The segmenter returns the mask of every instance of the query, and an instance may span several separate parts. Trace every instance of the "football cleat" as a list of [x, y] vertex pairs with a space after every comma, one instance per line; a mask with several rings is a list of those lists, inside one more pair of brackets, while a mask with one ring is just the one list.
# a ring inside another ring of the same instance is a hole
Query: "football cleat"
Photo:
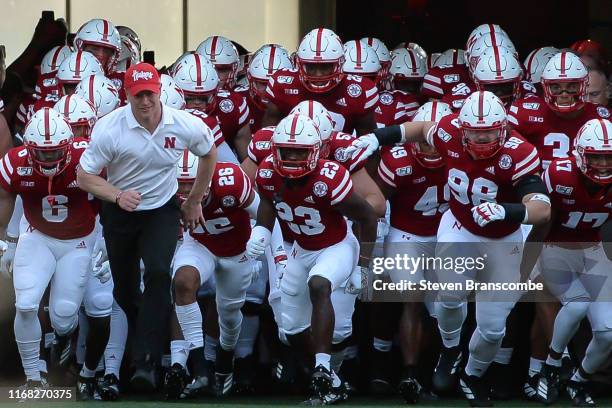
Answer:
[[459, 372], [459, 368], [462, 360], [462, 352], [460, 346], [450, 348], [442, 347], [439, 359], [434, 371], [432, 381], [435, 389], [439, 391], [444, 391], [452, 389], [455, 384]]
[[[41, 381], [33, 380], [27, 380], [26, 383], [19, 387], [21, 393], [21, 397], [19, 402], [23, 403], [28, 401], [28, 396], [27, 398], [28, 393], [27, 391], [31, 390], [35, 391], [36, 390], [43, 390], [49, 388], [49, 385], [45, 378], [41, 377]], [[30, 396], [30, 401], [35, 401], [36, 399]]]
[[53, 341], [51, 346], [50, 355], [50, 361], [53, 366], [66, 368], [69, 365], [72, 352], [71, 351], [71, 339], [70, 335], [64, 336], [60, 336], [56, 333]]
[[98, 392], [102, 400], [107, 401], [116, 401], [119, 397], [119, 381], [115, 374], [106, 374], [101, 380], [98, 385]]
[[380, 395], [387, 395], [392, 392], [392, 388], [389, 376], [389, 367], [391, 364], [391, 352], [382, 352], [375, 349], [372, 354], [372, 362], [370, 384], [370, 389], [373, 394]]
[[314, 397], [318, 397], [322, 401], [324, 401], [327, 394], [331, 391], [332, 387], [332, 379], [331, 372], [326, 368], [322, 365], [318, 365], [314, 370], [311, 376], [311, 380], [310, 387]]
[[596, 406], [596, 405], [589, 393], [587, 389], [587, 383], [570, 380], [567, 382], [566, 389], [568, 394], [573, 403], [573, 406], [582, 407], [592, 407]]
[[178, 363], [174, 363], [166, 373], [164, 378], [164, 382], [163, 386], [165, 398], [169, 400], [178, 399], [181, 395], [186, 386], [187, 375], [186, 370], [183, 366]]
[[472, 407], [484, 407], [493, 406], [490, 397], [490, 388], [485, 379], [474, 376], [469, 376], [463, 371], [460, 376], [459, 383], [462, 392]]
[[413, 376], [404, 376], [400, 381], [398, 385], [398, 390], [408, 405], [409, 404], [414, 404], [418, 403], [420, 395], [422, 388], [420, 384], [417, 379]]
[[229, 395], [234, 386], [233, 370], [234, 360], [234, 350], [225, 350], [219, 346], [217, 352], [215, 367], [215, 381], [214, 388], [216, 396], [220, 397]]
[[209, 378], [205, 376], [200, 376], [194, 378], [191, 383], [187, 384], [183, 390], [180, 394], [179, 398], [184, 399], [193, 398], [204, 394], [208, 392], [209, 386]]
[[538, 400], [547, 405], [552, 404], [557, 401], [559, 397], [560, 381], [560, 374], [561, 368], [544, 363], [542, 367], [539, 378], [537, 389], [537, 396]]
[[236, 392], [243, 394], [250, 394], [254, 392], [254, 384], [256, 375], [255, 371], [254, 356], [250, 354], [249, 356], [235, 360], [235, 368], [236, 376], [235, 380], [236, 384]]
[[523, 386], [523, 395], [527, 400], [534, 401], [538, 401], [537, 394], [537, 389], [540, 375], [539, 373], [532, 376], [529, 376], [527, 380]]
[[79, 401], [90, 401], [95, 399], [94, 395], [96, 391], [96, 384], [95, 377], [86, 378], [86, 377], [79, 376], [77, 381], [76, 388], [76, 399]]

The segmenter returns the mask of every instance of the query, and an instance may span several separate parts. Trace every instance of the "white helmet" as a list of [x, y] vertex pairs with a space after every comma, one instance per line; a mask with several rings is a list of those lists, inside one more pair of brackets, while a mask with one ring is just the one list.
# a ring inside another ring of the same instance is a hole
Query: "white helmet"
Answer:
[[438, 122], [444, 117], [448, 115], [453, 113], [451, 107], [447, 103], [436, 101], [434, 100], [426, 103], [419, 107], [414, 115], [411, 120], [414, 121], [427, 121]]
[[[473, 93], [466, 99], [459, 113], [458, 118], [462, 133], [462, 140], [465, 150], [475, 159], [484, 159], [494, 156], [501, 148], [505, 140], [507, 121], [507, 115], [503, 102], [491, 92], [485, 91], [479, 91]], [[469, 136], [475, 131], [489, 131], [495, 130], [499, 131], [494, 140], [483, 143], [475, 141]]]
[[[453, 113], [449, 105], [445, 103], [436, 101], [435, 100], [426, 103], [419, 108], [411, 120], [414, 121], [428, 121], [439, 122], [444, 117]], [[444, 161], [442, 157], [435, 149], [431, 149], [428, 151], [424, 151], [421, 147], [420, 143], [410, 143], [409, 148], [416, 160], [423, 166], [427, 168], [438, 168], [444, 166]]]
[[334, 129], [334, 123], [329, 112], [320, 102], [312, 100], [306, 100], [301, 102], [291, 110], [290, 114], [300, 114], [309, 117], [317, 125], [322, 144], [328, 142]]
[[521, 65], [514, 53], [503, 47], [492, 47], [484, 51], [479, 58], [477, 64], [471, 70], [472, 78], [480, 91], [489, 90], [495, 94], [508, 106], [517, 98], [520, 96], [521, 82], [523, 73]]
[[[321, 140], [318, 128], [314, 122], [307, 116], [296, 114], [292, 114], [281, 120], [275, 128], [274, 132], [271, 139], [271, 146], [274, 168], [281, 176], [289, 178], [297, 178], [302, 177], [313, 171], [317, 164], [319, 158], [321, 146]], [[287, 152], [284, 149], [300, 150], [305, 151], [300, 161], [290, 157], [286, 157]]]
[[[425, 59], [419, 57], [415, 51], [404, 48], [400, 48], [392, 51], [392, 56], [390, 72], [395, 89], [399, 89], [398, 85], [398, 81], [408, 81], [416, 83], [420, 88], [420, 84], [427, 71], [426, 63]], [[416, 92], [419, 90], [415, 90], [412, 92]]]
[[81, 26], [77, 32], [74, 41], [76, 48], [84, 51], [86, 46], [90, 45], [102, 47], [110, 49], [112, 52], [111, 56], [105, 59], [101, 58], [101, 55], [96, 55], [104, 68], [105, 72], [110, 73], [115, 69], [119, 56], [121, 48], [121, 40], [120, 35], [116, 28], [110, 21], [103, 19], [92, 19]]
[[63, 89], [64, 94], [70, 93], [72, 87], [76, 87], [81, 80], [91, 75], [96, 75], [100, 74], [104, 75], [103, 69], [100, 63], [93, 54], [88, 52], [79, 50], [71, 53], [60, 65], [56, 77], [57, 77], [59, 86]]
[[380, 74], [383, 81], [388, 79], [389, 74], [389, 70], [391, 63], [391, 56], [390, 52], [387, 47], [382, 41], [377, 38], [373, 37], [365, 37], [361, 39], [362, 42], [366, 42], [369, 46], [373, 48], [377, 55], [381, 66]]
[[42, 75], [51, 73], [56, 72], [61, 64], [72, 52], [71, 48], [66, 45], [61, 46], [55, 46], [45, 54], [40, 65], [40, 71]]
[[[573, 154], [576, 159], [576, 163], [584, 175], [596, 183], [607, 185], [612, 183], [612, 123], [606, 119], [591, 119], [584, 124], [578, 132], [578, 134], [574, 141], [574, 149]], [[590, 154], [605, 156], [607, 160], [603, 164], [597, 163], [593, 163], [587, 156]]]
[[212, 64], [216, 70], [229, 70], [228, 78], [223, 81], [222, 86], [224, 88], [230, 89], [234, 86], [240, 58], [237, 50], [233, 43], [227, 38], [220, 36], [210, 36], [197, 46], [196, 53], [206, 56]]
[[452, 48], [443, 52], [435, 61], [434, 66], [438, 67], [443, 65], [450, 66], [465, 65], [466, 61], [465, 60], [465, 51], [461, 49], [456, 49]]
[[197, 177], [198, 163], [198, 157], [192, 153], [187, 149], [185, 149], [180, 160], [177, 163], [177, 178], [179, 183], [184, 182], [193, 183]]
[[495, 24], [481, 24], [474, 29], [470, 34], [467, 40], [465, 49], [469, 50], [474, 43], [482, 36], [485, 34], [494, 33], [504, 33], [507, 37], [507, 34], [499, 25]]
[[[578, 110], [584, 106], [588, 79], [588, 73], [587, 69], [578, 56], [570, 52], [562, 51], [551, 58], [546, 65], [541, 76], [541, 82], [546, 103], [552, 109], [559, 112], [568, 112]], [[562, 96], [561, 83], [572, 83], [576, 84], [572, 102], [563, 104], [559, 103], [558, 98]]]
[[494, 33], [487, 33], [478, 38], [474, 43], [471, 48], [466, 51], [466, 55], [468, 59], [468, 65], [471, 69], [476, 65], [480, 56], [489, 48], [494, 46], [503, 47], [514, 53], [518, 56], [514, 45], [508, 36], [504, 33]]
[[[298, 47], [295, 64], [299, 72], [299, 77], [304, 86], [311, 92], [322, 93], [326, 92], [334, 88], [342, 80], [342, 66], [344, 62], [344, 54], [343, 45], [338, 35], [329, 29], [323, 28], [319, 28], [311, 31], [304, 36]], [[329, 74], [322, 75], [314, 75], [309, 70], [309, 66], [315, 64], [332, 64], [333, 67]]]
[[342, 68], [344, 73], [349, 74], [353, 74], [368, 77], [377, 84], [383, 79], [380, 75], [381, 65], [375, 51], [364, 42], [360, 41], [352, 40], [344, 44], [344, 56], [345, 60]]
[[67, 166], [70, 161], [70, 146], [73, 140], [73, 133], [70, 126], [62, 114], [51, 108], [46, 107], [37, 111], [30, 119], [26, 125], [23, 135], [23, 141], [26, 148], [33, 163], [34, 170], [39, 174], [46, 177], [51, 177], [59, 175]]
[[[216, 96], [219, 86], [219, 78], [215, 69], [211, 62], [204, 56], [197, 53], [184, 55], [180, 60], [176, 62], [173, 72], [173, 78], [177, 86], [183, 90], [188, 107], [192, 107], [207, 113], [211, 112], [215, 109]], [[189, 102], [189, 98], [201, 98], [205, 99], [203, 102], [204, 106], [192, 106]]]
[[102, 74], [92, 75], [80, 81], [74, 93], [89, 101], [94, 107], [97, 113], [97, 117], [100, 118], [111, 112], [119, 106], [120, 102], [118, 91], [113, 82]]
[[392, 52], [396, 50], [405, 48], [411, 50], [413, 50], [416, 54], [418, 56], [423, 59], [427, 59], [427, 53], [423, 47], [416, 43], [412, 42], [401, 42], [395, 46]]
[[[265, 90], [269, 79], [278, 69], [290, 69], [292, 66], [287, 50], [281, 46], [274, 44], [266, 44], [256, 51], [248, 66], [247, 75], [249, 86], [249, 92], [253, 101], [257, 104], [261, 104], [261, 108], [266, 101]], [[259, 89], [263, 88], [263, 92]]]
[[121, 36], [121, 49], [116, 68], [117, 72], [125, 72], [129, 67], [138, 63], [141, 59], [140, 51], [137, 44], [129, 37], [125, 36]]
[[117, 30], [119, 33], [121, 37], [125, 37], [129, 38], [137, 47], [139, 52], [139, 54], [142, 49], [142, 45], [138, 35], [134, 30], [129, 27], [125, 26], [116, 26]]
[[172, 77], [163, 73], [160, 77], [161, 81], [161, 86], [160, 99], [163, 104], [170, 107], [181, 110], [185, 108], [185, 100], [183, 90], [179, 88]]
[[534, 84], [540, 83], [543, 70], [550, 59], [560, 51], [556, 47], [549, 46], [538, 48], [530, 52], [526, 58], [524, 64], [526, 71], [526, 79]]
[[426, 61], [426, 65], [428, 70], [435, 66], [437, 61], [440, 57], [443, 54], [441, 53], [437, 53], [436, 52], [428, 54]]
[[64, 96], [54, 105], [53, 109], [63, 114], [65, 118], [71, 126], [74, 137], [80, 137], [89, 139], [91, 132], [97, 120], [97, 116], [94, 106], [87, 100], [78, 95], [74, 94]]

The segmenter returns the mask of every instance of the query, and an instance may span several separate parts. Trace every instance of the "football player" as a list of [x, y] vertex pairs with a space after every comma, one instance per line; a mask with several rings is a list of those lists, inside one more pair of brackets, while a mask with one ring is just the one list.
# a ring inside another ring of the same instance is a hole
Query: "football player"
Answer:
[[[0, 233], [3, 238], [18, 193], [23, 199], [25, 221], [14, 255], [13, 276], [16, 298], [15, 334], [27, 381], [25, 387], [29, 389], [42, 387], [38, 363], [40, 351], [41, 329], [37, 314], [44, 291], [51, 284], [49, 304], [50, 319], [55, 332], [51, 356], [52, 362], [58, 365], [66, 364], [71, 345], [70, 336], [77, 327], [79, 310], [91, 275], [90, 262], [95, 239], [95, 224], [97, 208], [90, 200], [87, 193], [79, 189], [76, 179], [76, 168], [80, 157], [89, 143], [83, 139], [74, 139], [70, 126], [59, 112], [49, 108], [43, 108], [32, 117], [24, 133], [24, 146], [12, 149], [1, 161], [0, 193], [1, 197]], [[94, 373], [105, 347], [107, 339], [99, 339], [98, 347], [89, 347], [77, 384], [77, 398], [82, 399], [92, 399], [95, 388]]]
[[[313, 390], [313, 400], [325, 403], [331, 399], [332, 388], [341, 387], [341, 381], [331, 370], [331, 345], [339, 343], [350, 336], [352, 329], [351, 315], [355, 299], [348, 297], [346, 304], [333, 303], [334, 293], [344, 292], [352, 275], [356, 275], [361, 279], [362, 269], [369, 263], [369, 250], [364, 246], [360, 255], [359, 244], [347, 224], [345, 216], [358, 222], [363, 242], [374, 242], [376, 235], [376, 217], [370, 205], [358, 195], [354, 194], [349, 172], [337, 163], [320, 159], [321, 141], [318, 128], [310, 118], [302, 115], [290, 115], [278, 124], [271, 141], [272, 155], [263, 162], [257, 171], [256, 182], [262, 197], [255, 226], [247, 245], [247, 252], [254, 257], [261, 256], [269, 242], [276, 215], [287, 226], [294, 242], [281, 283], [281, 302], [283, 313], [281, 329], [291, 344], [303, 351], [313, 350], [315, 361], [311, 382]], [[344, 309], [352, 310], [348, 314]]]
[[[550, 201], [546, 193], [546, 189], [538, 175], [540, 164], [537, 150], [517, 133], [509, 131], [506, 112], [501, 100], [488, 91], [474, 93], [467, 98], [459, 113], [444, 117], [440, 122], [411, 122], [395, 127], [378, 129], [372, 134], [359, 138], [347, 152], [351, 154], [360, 149], [367, 149], [361, 155], [366, 157], [381, 145], [422, 141], [434, 146], [445, 160], [449, 187], [451, 191], [450, 208], [442, 217], [437, 235], [437, 242], [446, 244], [436, 247], [436, 257], [471, 256], [475, 259], [488, 252], [487, 264], [479, 270], [445, 274], [443, 268], [437, 268], [438, 280], [466, 281], [467, 275], [491, 282], [519, 282], [523, 237], [520, 224], [544, 224], [550, 217]], [[506, 318], [520, 296], [514, 293], [505, 295], [476, 291], [476, 328], [471, 337], [467, 364], [460, 377], [461, 389], [471, 405], [490, 404], [490, 389], [483, 377], [498, 351], [505, 333]], [[459, 343], [462, 325], [467, 314], [465, 299], [469, 291], [464, 286], [464, 291], [439, 291], [435, 309], [443, 345], [433, 379], [434, 386], [439, 389], [449, 389], [454, 383], [458, 367], [463, 358]], [[492, 246], [487, 244], [501, 241], [509, 244]], [[486, 302], [492, 295], [495, 302]]]
[[549, 232], [546, 239], [547, 245], [542, 249], [539, 269], [548, 288], [561, 302], [562, 306], [555, 319], [553, 334], [547, 359], [542, 368], [537, 389], [538, 398], [547, 405], [555, 402], [559, 398], [561, 362], [562, 354], [577, 330], [583, 318], [588, 317], [593, 334], [584, 358], [566, 386], [567, 391], [575, 406], [595, 406], [586, 385], [593, 373], [602, 366], [608, 357], [612, 348], [612, 334], [610, 318], [610, 293], [609, 274], [612, 264], [604, 252], [601, 241], [609, 241], [609, 237], [600, 236], [601, 228], [609, 219], [612, 210], [612, 122], [602, 119], [591, 119], [582, 126], [575, 139], [573, 157], [554, 160], [542, 175], [553, 205], [553, 215], [546, 228]]
[[269, 101], [262, 123], [263, 126], [274, 126], [291, 111], [295, 105], [304, 100], [317, 100], [327, 109], [335, 124], [334, 129], [348, 133], [355, 131], [359, 135], [364, 134], [375, 128], [374, 109], [378, 100], [378, 92], [374, 83], [368, 79], [353, 75], [346, 75], [342, 73], [344, 58], [343, 43], [331, 29], [319, 28], [308, 32], [301, 41], [296, 54], [295, 69], [277, 71], [270, 79], [266, 90]]

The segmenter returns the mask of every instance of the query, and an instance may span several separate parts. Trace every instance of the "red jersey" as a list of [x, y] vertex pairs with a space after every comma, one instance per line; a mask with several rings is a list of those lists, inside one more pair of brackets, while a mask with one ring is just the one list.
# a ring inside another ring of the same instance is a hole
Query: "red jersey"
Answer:
[[65, 240], [85, 237], [94, 230], [97, 211], [97, 205], [84, 190], [80, 189], [76, 177], [76, 170], [81, 156], [89, 144], [86, 139], [75, 139], [70, 148], [70, 162], [63, 172], [51, 180], [53, 184], [49, 185], [49, 178], [35, 172], [27, 150], [22, 146], [11, 149], [0, 161], [0, 186], [7, 191], [22, 196], [25, 217], [32, 227], [53, 238]]
[[245, 97], [235, 91], [219, 90], [217, 94], [217, 104], [210, 116], [215, 116], [220, 126], [221, 131], [225, 140], [233, 147], [233, 139], [238, 132], [244, 125], [248, 123], [249, 111]]
[[540, 160], [536, 148], [515, 131], [510, 134], [500, 151], [491, 158], [475, 160], [464, 149], [458, 121], [458, 114], [452, 114], [441, 119], [428, 135], [428, 142], [436, 147], [441, 156], [445, 158], [447, 173], [447, 181], [451, 190], [450, 209], [459, 222], [469, 231], [477, 235], [490, 238], [500, 238], [508, 235], [518, 229], [520, 224], [506, 221], [497, 221], [481, 227], [474, 221], [471, 208], [485, 202], [508, 203], [515, 203], [520, 202], [521, 197], [517, 197], [514, 185], [525, 176], [537, 174], [540, 169]]
[[433, 169], [425, 168], [415, 159], [410, 150], [403, 146], [387, 147], [382, 148], [378, 171], [378, 175], [383, 182], [396, 192], [390, 199], [390, 223], [392, 227], [413, 234], [423, 236], [431, 236], [436, 235], [441, 216], [448, 207], [448, 202], [450, 193], [447, 183], [446, 169], [442, 168]]
[[289, 227], [290, 237], [284, 236], [285, 240], [292, 238], [304, 249], [314, 251], [329, 247], [343, 240], [347, 233], [347, 224], [343, 215], [334, 206], [344, 201], [352, 194], [353, 188], [349, 173], [341, 166], [334, 162], [326, 160], [319, 160], [314, 170], [302, 180], [302, 183], [289, 188], [284, 178], [274, 171], [271, 156], [259, 166], [256, 176], [256, 183], [259, 193], [273, 202], [278, 218]]
[[249, 91], [249, 86], [237, 86], [234, 91], [245, 98], [249, 111], [249, 116], [248, 123], [252, 134], [256, 133], [256, 132], [262, 128], [262, 122], [265, 111], [260, 105], [256, 104], [253, 99]]
[[608, 108], [590, 103], [586, 103], [579, 116], [575, 118], [562, 118], [549, 108], [544, 99], [534, 95], [531, 95], [525, 98], [515, 101], [509, 110], [508, 120], [520, 134], [538, 149], [542, 162], [542, 166], [545, 170], [553, 159], [566, 158], [572, 153], [574, 139], [582, 125], [591, 119], [611, 117]]
[[277, 71], [270, 77], [266, 91], [270, 100], [285, 117], [300, 102], [306, 100], [314, 100], [320, 102], [329, 112], [335, 124], [334, 129], [343, 131], [351, 134], [355, 129], [354, 123], [374, 110], [378, 101], [378, 91], [374, 83], [369, 79], [354, 75], [343, 75], [340, 83], [328, 92], [324, 93], [313, 93], [306, 89], [299, 78], [298, 71], [294, 69], [282, 69]]
[[218, 121], [216, 117], [207, 115], [203, 112], [195, 109], [186, 109], [184, 110], [199, 118], [209, 127], [213, 136], [214, 140], [216, 146], [218, 146], [224, 142], [225, 140], [222, 133], [221, 128]]
[[455, 111], [459, 111], [463, 105], [463, 101], [472, 93], [477, 90], [476, 86], [470, 76], [469, 71], [466, 65], [445, 65], [431, 68], [424, 77], [421, 94], [425, 99], [435, 99], [446, 103]]
[[253, 189], [251, 183], [246, 175], [239, 166], [228, 162], [217, 162], [213, 176], [209, 193], [202, 205], [204, 219], [206, 220], [204, 227], [200, 226], [189, 234], [216, 256], [223, 257], [229, 257], [238, 255], [246, 250], [246, 244], [250, 237], [251, 230], [250, 217], [245, 208]]
[[375, 110], [375, 118], [376, 124], [379, 128], [403, 123], [409, 121], [419, 108], [418, 98], [400, 90], [394, 90], [392, 91], [384, 91], [379, 94], [379, 100]]
[[582, 174], [576, 163], [574, 157], [566, 159], [557, 159], [551, 162], [542, 177], [548, 190], [551, 201], [552, 207], [556, 212], [557, 216], [547, 239], [550, 242], [600, 242], [599, 229], [607, 220], [612, 212], [612, 188], [608, 187], [595, 194], [589, 192], [585, 185], [586, 178]]

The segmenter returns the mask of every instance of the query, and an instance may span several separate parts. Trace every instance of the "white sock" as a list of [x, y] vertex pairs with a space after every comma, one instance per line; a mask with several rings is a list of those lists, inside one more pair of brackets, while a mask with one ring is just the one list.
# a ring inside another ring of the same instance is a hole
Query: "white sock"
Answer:
[[316, 353], [315, 356], [315, 367], [322, 365], [328, 370], [330, 370], [330, 367], [331, 355], [326, 353]]
[[55, 340], [55, 333], [53, 332], [49, 332], [44, 334], [44, 348], [46, 349], [50, 349], [54, 340]]
[[583, 377], [580, 373], [580, 370], [576, 369], [572, 377], [571, 378], [572, 381], [581, 382], [588, 382], [588, 379]]
[[490, 364], [490, 362], [486, 362], [480, 361], [476, 359], [471, 355], [470, 355], [467, 363], [465, 369], [466, 374], [470, 376], [482, 377], [484, 375]]
[[244, 315], [243, 317], [240, 334], [234, 350], [235, 352], [235, 358], [244, 358], [252, 354], [260, 325], [260, 321], [259, 316], [248, 316]]
[[184, 338], [189, 344], [189, 350], [204, 346], [204, 338], [202, 326], [202, 316], [201, 311], [197, 302], [190, 304], [181, 306], [177, 305], [175, 306], [176, 314]]
[[116, 302], [114, 302], [112, 308], [110, 326], [110, 333], [108, 342], [104, 354], [105, 375], [114, 374], [118, 379], [127, 340], [128, 330], [128, 324], [126, 315]]
[[550, 355], [547, 357], [546, 364], [557, 367], [561, 367], [562, 366], [562, 362], [561, 359], [556, 359], [552, 358]]
[[382, 352], [387, 352], [391, 351], [392, 345], [392, 341], [388, 340], [385, 340], [375, 337], [373, 339], [373, 346], [374, 350]]
[[209, 361], [215, 362], [216, 360], [216, 350], [219, 343], [219, 340], [207, 335], [205, 337], [204, 347], [204, 351], [205, 359]]
[[39, 371], [44, 373], [48, 373], [47, 364], [45, 360], [41, 359], [40, 358], [38, 363], [39, 367]]
[[185, 340], [172, 340], [170, 344], [171, 356], [171, 365], [174, 365], [176, 363], [180, 364], [182, 367], [186, 367], [186, 365], [189, 353], [189, 343]]
[[39, 361], [40, 357], [40, 344], [42, 333], [40, 323], [37, 314], [37, 309], [30, 311], [17, 311], [15, 316], [14, 327], [15, 338], [21, 358], [23, 368], [27, 379], [30, 380], [40, 381]]
[[95, 370], [91, 370], [87, 368], [85, 364], [84, 364], [80, 372], [80, 376], [81, 376], [85, 378], [93, 378], [95, 375]]
[[528, 376], [532, 377], [540, 372], [543, 364], [545, 360], [538, 359], [531, 357], [530, 359]]
[[496, 355], [493, 361], [499, 364], [507, 365], [510, 364], [513, 352], [513, 348], [500, 348], [496, 354]]

